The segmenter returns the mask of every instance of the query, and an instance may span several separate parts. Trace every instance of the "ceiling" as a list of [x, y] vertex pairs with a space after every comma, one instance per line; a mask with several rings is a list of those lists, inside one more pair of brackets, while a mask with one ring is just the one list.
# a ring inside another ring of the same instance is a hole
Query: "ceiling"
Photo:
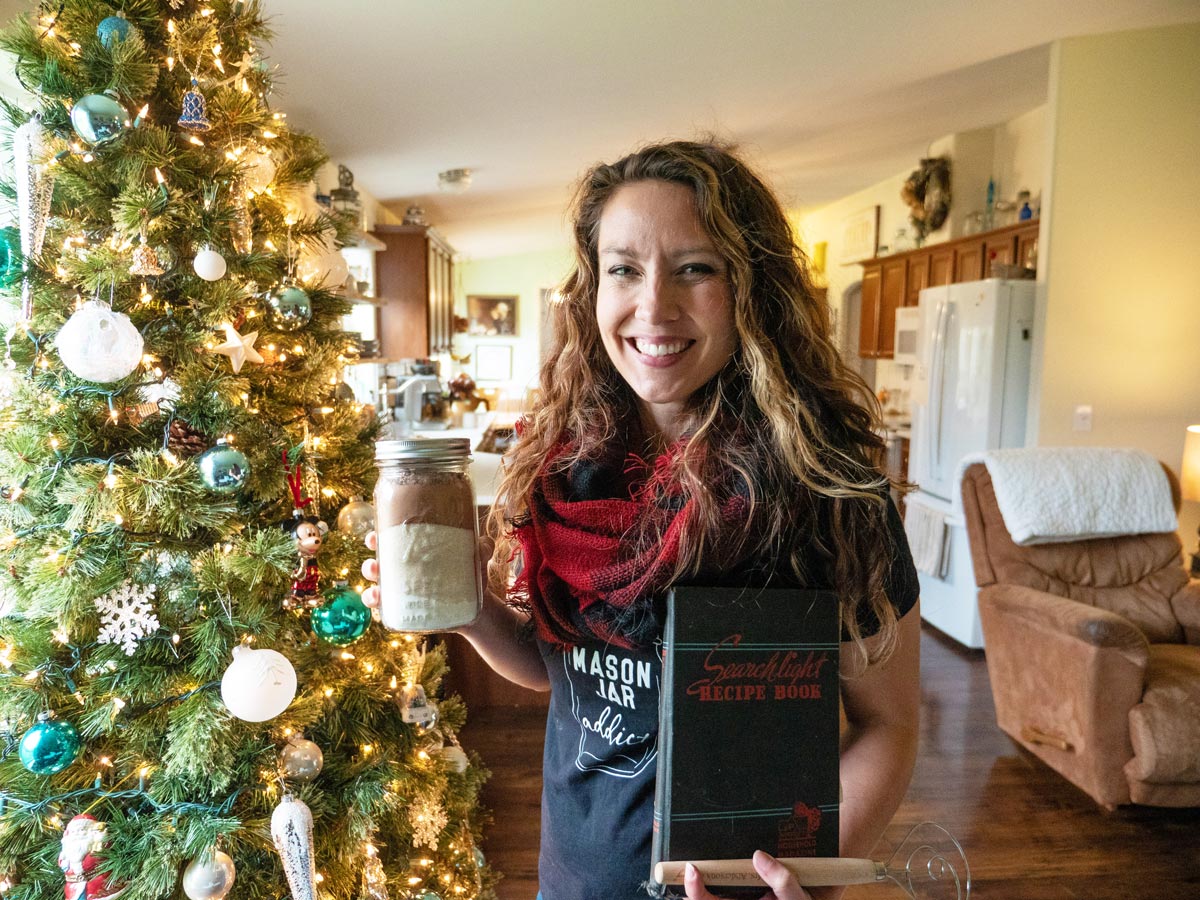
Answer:
[[[466, 258], [479, 258], [565, 244], [564, 213], [572, 184], [592, 162], [614, 159], [640, 142], [710, 133], [739, 143], [793, 208], [812, 208], [911, 168], [933, 139], [1011, 118], [1046, 101], [1049, 42], [1062, 37], [1200, 20], [1200, 0], [913, 0], [903, 3], [886, 0], [552, 0], [277, 0], [265, 4], [277, 34], [268, 56], [278, 66], [276, 100], [292, 124], [315, 132], [364, 188], [399, 213], [415, 201]], [[440, 194], [436, 173], [455, 166], [475, 169], [473, 187], [462, 195]], [[0, 0], [3, 18], [34, 4]]]

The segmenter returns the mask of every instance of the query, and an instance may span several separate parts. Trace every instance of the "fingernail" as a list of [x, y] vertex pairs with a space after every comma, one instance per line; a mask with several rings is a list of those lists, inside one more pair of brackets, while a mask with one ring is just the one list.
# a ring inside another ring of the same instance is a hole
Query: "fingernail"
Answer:
[[696, 877], [698, 873], [696, 867], [690, 863], [685, 864], [685, 876], [691, 878]]

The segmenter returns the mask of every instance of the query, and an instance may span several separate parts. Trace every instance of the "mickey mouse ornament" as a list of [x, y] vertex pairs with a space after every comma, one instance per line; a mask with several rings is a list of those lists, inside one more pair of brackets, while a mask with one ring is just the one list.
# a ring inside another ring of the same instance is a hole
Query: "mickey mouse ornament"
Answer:
[[303, 509], [314, 501], [304, 495], [299, 462], [293, 465], [289, 462], [288, 453], [284, 450], [283, 459], [286, 481], [290, 490], [294, 505], [292, 518], [281, 524], [282, 529], [294, 537], [299, 563], [294, 573], [291, 593], [283, 602], [284, 609], [314, 608], [322, 602], [320, 591], [320, 572], [316, 558], [329, 527], [315, 515], [306, 515]]

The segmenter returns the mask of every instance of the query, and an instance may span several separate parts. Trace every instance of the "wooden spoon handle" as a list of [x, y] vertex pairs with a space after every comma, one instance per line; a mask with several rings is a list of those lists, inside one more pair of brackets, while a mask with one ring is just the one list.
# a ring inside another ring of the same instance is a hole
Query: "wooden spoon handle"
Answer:
[[[795, 875], [799, 884], [803, 886], [843, 885], [869, 883], [881, 880], [887, 875], [884, 865], [869, 859], [841, 858], [780, 858], [779, 861]], [[690, 861], [699, 871], [707, 886], [765, 885], [748, 858], [727, 860], [696, 860]], [[654, 866], [654, 880], [660, 884], [683, 885], [684, 869], [688, 861], [662, 861]]]

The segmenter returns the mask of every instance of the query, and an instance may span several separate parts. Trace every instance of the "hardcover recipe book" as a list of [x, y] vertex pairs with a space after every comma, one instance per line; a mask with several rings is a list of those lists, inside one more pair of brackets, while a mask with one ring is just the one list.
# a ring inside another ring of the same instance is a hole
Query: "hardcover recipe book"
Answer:
[[[840, 623], [836, 594], [823, 590], [680, 587], [670, 592], [664, 638], [660, 738], [650, 885], [654, 889], [653, 864], [666, 860], [747, 859], [759, 848], [778, 857], [837, 856], [839, 848], [839, 699], [838, 658]], [[762, 896], [763, 887], [720, 891], [727, 896]]]

